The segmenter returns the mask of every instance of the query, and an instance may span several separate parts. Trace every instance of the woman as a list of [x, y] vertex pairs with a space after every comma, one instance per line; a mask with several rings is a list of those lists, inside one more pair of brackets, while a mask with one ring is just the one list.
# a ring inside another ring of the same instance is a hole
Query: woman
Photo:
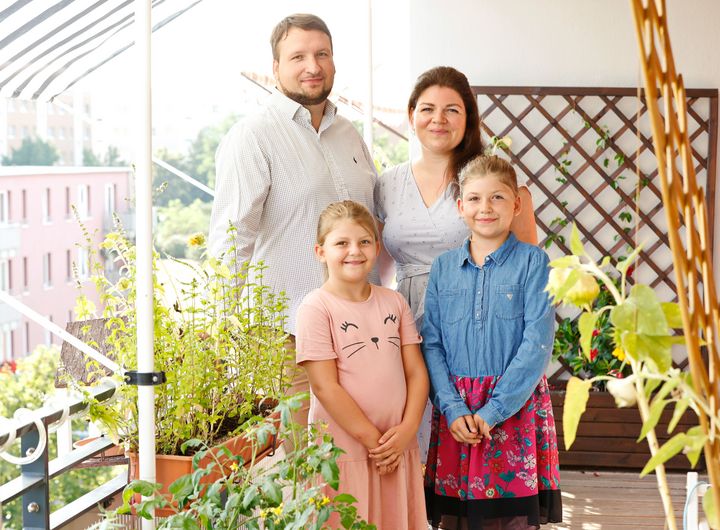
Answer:
[[[419, 330], [424, 312], [424, 298], [430, 267], [434, 258], [449, 249], [459, 247], [470, 232], [457, 211], [458, 174], [467, 161], [482, 153], [479, 114], [476, 99], [464, 74], [451, 67], [435, 67], [419, 75], [408, 102], [408, 116], [411, 128], [421, 147], [420, 158], [399, 165], [384, 172], [376, 184], [375, 193], [375, 210], [382, 227], [382, 238], [387, 255], [380, 263], [381, 277], [385, 286], [393, 281], [392, 262], [394, 261], [397, 290], [403, 294], [409, 303]], [[519, 193], [521, 200], [521, 211], [510, 228], [520, 240], [537, 245], [536, 229], [531, 196], [526, 186], [520, 183]], [[429, 442], [431, 408], [428, 402], [418, 437], [424, 463]]]

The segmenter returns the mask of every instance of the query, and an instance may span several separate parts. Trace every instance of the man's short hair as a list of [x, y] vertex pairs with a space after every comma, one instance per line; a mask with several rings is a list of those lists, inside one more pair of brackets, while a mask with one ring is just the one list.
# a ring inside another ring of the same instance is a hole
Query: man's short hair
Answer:
[[324, 21], [316, 15], [300, 13], [297, 13], [286, 17], [277, 24], [273, 30], [271, 35], [270, 42], [274, 61], [279, 59], [279, 42], [286, 38], [291, 28], [296, 27], [306, 31], [315, 30], [320, 31], [329, 37], [332, 52], [332, 37], [328, 28]]

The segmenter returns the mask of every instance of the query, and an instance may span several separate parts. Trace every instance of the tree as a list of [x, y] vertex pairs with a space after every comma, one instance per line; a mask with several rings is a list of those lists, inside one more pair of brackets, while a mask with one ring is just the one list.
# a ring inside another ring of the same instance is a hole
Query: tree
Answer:
[[83, 166], [120, 167], [126, 167], [130, 165], [124, 160], [120, 158], [119, 152], [117, 146], [109, 145], [104, 156], [95, 154], [91, 149], [83, 149]]
[[[33, 410], [42, 407], [44, 399], [55, 393], [54, 383], [59, 356], [57, 347], [48, 348], [40, 345], [30, 356], [18, 360], [14, 370], [9, 366], [0, 366], [0, 386], [3, 390], [0, 394], [0, 417], [11, 418], [17, 408], [24, 407]], [[54, 506], [66, 505], [86, 492], [96, 488], [110, 479], [113, 474], [117, 474], [122, 468], [97, 468], [75, 469], [65, 473], [52, 480], [50, 487], [50, 503]], [[20, 498], [0, 507], [0, 519], [3, 523], [3, 527], [9, 530], [22, 528], [22, 504]], [[20, 474], [19, 467], [0, 459], [0, 485], [5, 484]], [[54, 435], [48, 438], [50, 458], [54, 458], [58, 454]], [[85, 419], [73, 420], [73, 431], [84, 430]], [[20, 443], [18, 439], [11, 448], [11, 453], [18, 456]]]
[[198, 247], [188, 248], [188, 242], [189, 238], [198, 233], [206, 234], [208, 230], [211, 208], [211, 203], [195, 199], [190, 205], [186, 206], [178, 199], [172, 199], [168, 206], [158, 208], [158, 228], [156, 232], [156, 247], [161, 253], [177, 258], [189, 258], [198, 259], [197, 251]]
[[22, 140], [21, 146], [11, 152], [10, 156], [2, 158], [2, 165], [11, 166], [52, 166], [61, 158], [55, 146], [39, 138], [29, 138], [27, 137]]
[[[223, 136], [238, 119], [237, 115], [229, 115], [218, 124], [206, 127], [201, 130], [191, 144], [187, 154], [173, 153], [165, 149], [160, 149], [155, 156], [213, 189], [215, 178], [215, 153]], [[209, 203], [213, 198], [203, 191], [181, 179], [173, 173], [155, 165], [154, 170], [153, 185], [156, 189], [164, 183], [171, 184], [156, 198], [156, 204], [166, 206], [174, 199], [178, 199], [185, 205], [189, 205], [197, 199]]]

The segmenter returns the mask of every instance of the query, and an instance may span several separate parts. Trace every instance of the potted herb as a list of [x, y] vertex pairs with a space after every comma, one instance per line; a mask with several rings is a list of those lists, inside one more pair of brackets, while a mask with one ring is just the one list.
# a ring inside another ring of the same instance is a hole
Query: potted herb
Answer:
[[[200, 449], [195, 455], [192, 472], [179, 478], [169, 487], [170, 497], [155, 496], [161, 485], [143, 481], [133, 481], [123, 492], [123, 505], [118, 510], [106, 513], [103, 521], [93, 528], [97, 530], [125, 527], [120, 517], [133, 512], [142, 518], [151, 518], [150, 509], [166, 509], [169, 517], [159, 520], [158, 529], [170, 528], [234, 530], [240, 527], [252, 530], [308, 529], [319, 530], [332, 523], [335, 528], [359, 530], [374, 530], [375, 526], [360, 519], [352, 496], [340, 493], [329, 499], [324, 493], [324, 485], [338, 488], [339, 472], [337, 460], [341, 452], [327, 433], [319, 433], [313, 428], [311, 435], [318, 443], [304, 444], [300, 441], [307, 438], [307, 433], [296, 424], [290, 424], [291, 411], [297, 409], [306, 395], [300, 394], [281, 401], [276, 410], [282, 424], [280, 436], [293, 441], [293, 450], [270, 466], [248, 466], [242, 457], [233, 455], [226, 449], [215, 451], [196, 440], [187, 441], [185, 445]], [[266, 418], [252, 423], [245, 435], [258, 444], [278, 431], [278, 424]], [[132, 506], [129, 500], [139, 493], [151, 499]], [[215, 476], [210, 485], [206, 479]]]
[[[174, 265], [188, 273], [185, 280], [161, 279], [157, 253], [154, 257], [154, 340], [155, 370], [164, 372], [168, 382], [155, 388], [156, 451], [158, 455], [181, 455], [189, 439], [198, 440], [203, 447], [211, 447], [241, 434], [246, 421], [255, 415], [270, 411], [287, 387], [287, 378], [283, 369], [289, 353], [285, 346], [287, 336], [284, 330], [286, 302], [284, 296], [274, 294], [262, 282], [263, 265], [239, 268], [232, 272], [220, 259], [208, 258], [196, 264], [172, 259]], [[118, 275], [106, 274], [94, 250], [90, 247], [92, 279], [101, 296], [105, 332], [102, 349], [126, 370], [136, 370], [135, 248], [119, 225], [106, 236], [100, 247], [107, 260], [117, 265]], [[118, 382], [117, 399], [111, 404], [90, 402], [89, 418], [132, 452], [138, 448], [137, 387], [123, 384], [123, 374], [111, 375]], [[79, 320], [96, 317], [96, 308], [84, 296], [80, 296], [76, 308]], [[92, 361], [88, 364], [91, 382], [104, 373], [100, 366]], [[204, 245], [203, 236], [194, 236], [190, 242], [195, 245]], [[191, 469], [189, 458], [184, 464], [186, 472]], [[80, 332], [80, 339], [94, 340]]]

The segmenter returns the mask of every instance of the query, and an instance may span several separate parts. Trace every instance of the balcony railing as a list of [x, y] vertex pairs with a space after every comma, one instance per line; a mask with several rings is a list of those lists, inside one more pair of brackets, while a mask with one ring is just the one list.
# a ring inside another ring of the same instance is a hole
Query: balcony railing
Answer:
[[[0, 427], [0, 449], [18, 438], [21, 439], [20, 476], [0, 486], [0, 506], [21, 497], [22, 503], [23, 528], [42, 529], [52, 529], [61, 528], [94, 508], [100, 503], [118, 494], [128, 482], [127, 470], [106, 483], [57, 510], [50, 512], [49, 496], [51, 479], [62, 474], [88, 459], [104, 451], [113, 445], [111, 440], [102, 437], [49, 461], [48, 443], [41, 443], [43, 438], [47, 442], [49, 429], [53, 424], [64, 422], [70, 416], [83, 412], [86, 406], [81, 397], [67, 400], [64, 406], [43, 407], [22, 419]], [[106, 401], [114, 395], [116, 388], [111, 382], [104, 382], [90, 389], [90, 394], [101, 402]]]

